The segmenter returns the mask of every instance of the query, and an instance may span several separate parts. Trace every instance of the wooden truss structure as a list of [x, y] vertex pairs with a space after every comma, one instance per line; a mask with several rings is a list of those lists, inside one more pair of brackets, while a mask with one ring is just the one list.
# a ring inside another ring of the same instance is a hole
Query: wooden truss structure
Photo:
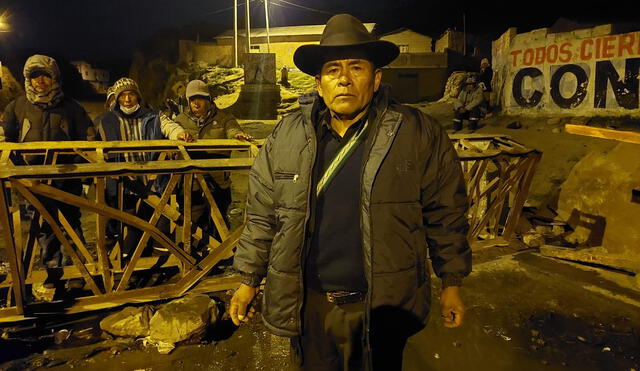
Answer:
[[462, 134], [451, 136], [462, 165], [468, 192], [470, 206], [468, 214], [470, 226], [468, 238], [472, 246], [477, 247], [493, 244], [508, 244], [508, 240], [514, 231], [526, 200], [536, 167], [541, 158], [542, 154], [538, 151], [528, 148], [506, 136], [474, 134]]
[[[165, 140], [120, 142], [68, 142], [0, 143], [0, 225], [8, 269], [4, 277], [0, 276], [0, 300], [5, 306], [0, 311], [0, 321], [9, 321], [30, 316], [27, 286], [43, 282], [49, 273], [37, 262], [41, 251], [33, 233], [21, 233], [26, 230], [17, 200], [23, 200], [35, 210], [38, 224], [48, 223], [72, 263], [62, 268], [62, 280], [79, 278], [84, 281], [85, 295], [75, 298], [73, 304], [66, 309], [67, 313], [180, 296], [197, 284], [209, 291], [223, 290], [238, 286], [238, 276], [206, 277], [220, 260], [231, 256], [242, 229], [242, 225], [230, 231], [216, 203], [211, 184], [205, 180], [207, 175], [215, 172], [249, 170], [258, 149], [254, 142], [223, 140], [202, 140], [192, 143]], [[87, 214], [95, 221], [95, 241], [85, 241], [59, 210], [56, 216], [43, 205], [44, 197], [76, 207]], [[201, 190], [206, 201], [218, 238], [208, 235], [191, 220], [191, 190]], [[122, 199], [133, 181], [144, 190], [137, 207], [144, 202], [154, 210], [148, 220], [122, 210]], [[140, 272], [172, 269], [173, 273], [166, 282], [139, 288], [131, 283], [132, 276]], [[77, 179], [92, 185], [93, 193], [78, 195], [52, 186], [52, 180]], [[130, 228], [137, 228], [143, 234], [131, 254], [124, 260], [120, 246]], [[122, 235], [116, 243], [107, 243], [105, 229], [109, 219], [120, 222]], [[110, 205], [104, 200], [107, 181], [116, 182], [119, 205]], [[137, 162], [110, 162], [112, 158], [133, 155], [156, 160]], [[18, 165], [25, 156], [42, 156], [44, 165]], [[175, 241], [159, 229], [160, 217], [168, 218]], [[151, 241], [163, 251], [155, 256], [143, 257], [143, 252]], [[161, 176], [169, 178], [162, 193], [154, 192], [154, 180]], [[77, 160], [72, 164], [59, 161], [72, 155]], [[197, 158], [218, 156], [214, 159], [192, 159]], [[183, 200], [177, 199], [180, 188]], [[213, 156], [201, 156], [203, 151]]]
[[[8, 263], [7, 272], [0, 272], [0, 322], [14, 321], [34, 315], [27, 288], [45, 281], [48, 274], [39, 262], [40, 250], [39, 244], [22, 219], [17, 199], [27, 203], [36, 211], [36, 222], [49, 224], [73, 264], [62, 267], [62, 280], [81, 279], [84, 283], [84, 292], [63, 310], [68, 313], [105, 308], [130, 303], [152, 301], [180, 296], [189, 291], [217, 291], [238, 287], [238, 275], [210, 275], [220, 260], [233, 256], [232, 250], [239, 238], [243, 224], [229, 230], [215, 201], [214, 190], [205, 179], [207, 174], [224, 171], [235, 172], [249, 170], [258, 149], [258, 144], [235, 140], [200, 140], [195, 143], [162, 140], [130, 142], [74, 142], [0, 143], [0, 230], [5, 253], [0, 259]], [[505, 136], [471, 135], [450, 136], [461, 160], [467, 184], [471, 207], [469, 211], [470, 228], [469, 239], [472, 243], [509, 238], [518, 220], [537, 164], [542, 154], [525, 147]], [[44, 197], [80, 208], [85, 214], [83, 221], [91, 220], [96, 222], [83, 224], [83, 230], [93, 229], [96, 237], [85, 242], [61, 212], [50, 213], [42, 202]], [[191, 214], [191, 189], [200, 189], [206, 200], [218, 237], [214, 238], [195, 224]], [[140, 182], [145, 190], [139, 201], [152, 207], [152, 214], [146, 219], [122, 209], [123, 194], [133, 181]], [[54, 187], [52, 182], [61, 179], [77, 179], [91, 185], [92, 191], [79, 195]], [[124, 260], [121, 245], [129, 228], [135, 228], [143, 232], [133, 252]], [[172, 272], [166, 280], [150, 281], [145, 285], [132, 285], [132, 277], [167, 269]], [[123, 223], [122, 236], [115, 244], [107, 242], [105, 230], [109, 219]], [[116, 181], [119, 206], [110, 205], [105, 199], [106, 183]], [[114, 157], [135, 154], [153, 155], [154, 161], [110, 162]], [[18, 160], [26, 156], [42, 156], [44, 165], [20, 165]], [[169, 178], [162, 192], [153, 191], [153, 180], [161, 176]], [[151, 241], [163, 251], [151, 256], [142, 256]], [[225, 158], [203, 159], [195, 153], [223, 153]], [[158, 225], [162, 217], [170, 221], [169, 233]], [[64, 164], [58, 160], [70, 155], [82, 160]]]

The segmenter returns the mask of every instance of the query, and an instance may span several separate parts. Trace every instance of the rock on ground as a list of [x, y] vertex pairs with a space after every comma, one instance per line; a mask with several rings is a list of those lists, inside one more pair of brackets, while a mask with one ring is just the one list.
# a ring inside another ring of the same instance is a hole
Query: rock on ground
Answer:
[[165, 304], [158, 309], [151, 319], [150, 324], [150, 341], [154, 343], [169, 343], [174, 344], [182, 341], [201, 337], [205, 332], [208, 326], [216, 323], [218, 315], [218, 310], [216, 306], [215, 301], [206, 295], [197, 294], [199, 295], [189, 295]]
[[104, 318], [100, 323], [101, 329], [115, 336], [130, 337], [144, 337], [149, 335], [150, 331], [150, 320], [153, 313], [152, 307], [146, 305], [142, 307], [127, 307], [121, 311]]

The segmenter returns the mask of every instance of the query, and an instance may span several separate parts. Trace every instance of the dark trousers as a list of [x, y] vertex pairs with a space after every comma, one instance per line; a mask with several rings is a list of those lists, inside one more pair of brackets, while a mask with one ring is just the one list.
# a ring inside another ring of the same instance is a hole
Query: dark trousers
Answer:
[[454, 113], [455, 117], [453, 121], [453, 126], [456, 131], [462, 129], [462, 123], [464, 119], [469, 119], [469, 128], [473, 130], [477, 128], [478, 121], [482, 118], [481, 105], [479, 105], [461, 114], [457, 109]]
[[[45, 267], [50, 268], [55, 268], [70, 264], [71, 262], [70, 258], [61, 247], [61, 244], [50, 225], [44, 220], [42, 226], [38, 228], [38, 220], [34, 218], [31, 222], [30, 233], [37, 233], [37, 239], [42, 251], [42, 262]], [[81, 239], [84, 239], [80, 221], [81, 215], [79, 208], [53, 199], [42, 196], [36, 196], [41, 203], [54, 220], [58, 220], [58, 210], [62, 213], [71, 226]], [[82, 184], [80, 180], [75, 179], [69, 180], [54, 180], [51, 185], [56, 188], [75, 195], [82, 195]]]
[[370, 342], [372, 367], [368, 364], [369, 352], [365, 344], [364, 330], [365, 306], [365, 301], [340, 305], [330, 303], [327, 299], [326, 294], [307, 289], [303, 314], [303, 336], [291, 338], [291, 349], [293, 368], [306, 371], [329, 371], [338, 370], [349, 371], [356, 370], [393, 371], [402, 369], [402, 354], [409, 335], [393, 330], [394, 318], [385, 318], [386, 326], [374, 325], [370, 332]]

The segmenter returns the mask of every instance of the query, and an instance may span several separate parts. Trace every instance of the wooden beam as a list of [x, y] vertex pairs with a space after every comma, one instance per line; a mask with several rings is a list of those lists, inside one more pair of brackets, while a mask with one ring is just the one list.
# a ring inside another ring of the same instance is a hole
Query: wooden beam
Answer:
[[249, 170], [253, 162], [252, 158], [230, 158], [225, 159], [182, 160], [166, 161], [154, 161], [137, 163], [133, 162], [70, 164], [21, 166], [8, 168], [6, 167], [0, 168], [0, 178], [30, 178], [43, 179], [72, 178], [104, 176], [131, 176], [149, 174], [203, 172], [208, 172], [218, 170]]
[[631, 131], [625, 131], [610, 129], [571, 124], [565, 124], [565, 132], [573, 134], [587, 136], [624, 142], [638, 144], [640, 144], [640, 133]]
[[603, 253], [589, 249], [577, 249], [560, 247], [548, 245], [544, 245], [540, 247], [540, 254], [544, 256], [569, 260], [585, 263], [602, 265], [616, 269], [623, 270], [636, 273], [640, 273], [640, 259], [634, 259], [618, 254]]
[[[23, 270], [21, 267], [20, 255], [16, 254], [18, 250], [15, 246], [11, 231], [12, 229], [11, 222], [9, 218], [10, 213], [8, 203], [6, 197], [6, 189], [4, 181], [0, 181], [0, 227], [2, 228], [5, 245], [5, 250], [8, 257], [13, 283], [13, 292], [15, 296], [16, 308], [16, 314], [20, 315], [24, 313], [24, 281]], [[10, 297], [8, 297], [6, 301], [10, 302]], [[17, 231], [17, 233], [21, 233], [21, 231]]]

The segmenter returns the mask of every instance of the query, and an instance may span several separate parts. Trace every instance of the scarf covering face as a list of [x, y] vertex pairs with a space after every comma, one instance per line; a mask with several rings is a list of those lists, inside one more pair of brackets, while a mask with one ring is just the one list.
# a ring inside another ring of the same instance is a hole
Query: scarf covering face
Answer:
[[[29, 57], [25, 63], [23, 73], [25, 80], [25, 88], [26, 96], [29, 102], [44, 108], [54, 107], [60, 102], [63, 97], [63, 93], [60, 84], [60, 74], [58, 66], [55, 60], [50, 57], [42, 55], [34, 55]], [[31, 83], [30, 76], [34, 70], [42, 70], [47, 72], [52, 78], [52, 87], [50, 91], [45, 93], [41, 93], [37, 92]]]

